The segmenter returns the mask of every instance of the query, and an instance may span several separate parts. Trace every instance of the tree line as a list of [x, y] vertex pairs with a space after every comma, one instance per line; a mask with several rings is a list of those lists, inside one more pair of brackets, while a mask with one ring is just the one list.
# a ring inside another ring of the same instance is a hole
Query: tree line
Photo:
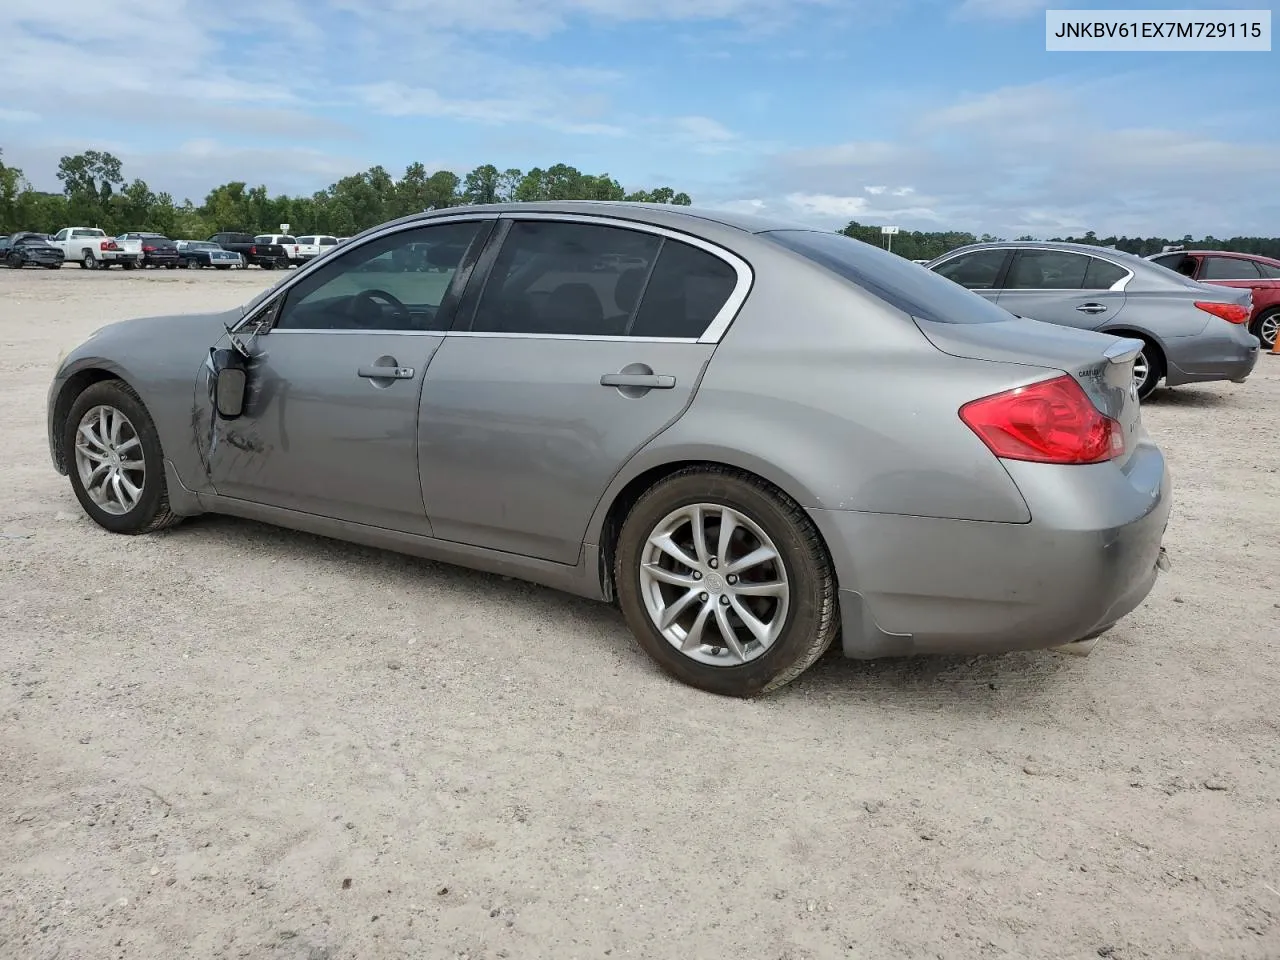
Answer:
[[[188, 198], [179, 203], [169, 192], [154, 192], [143, 179], [126, 180], [120, 160], [108, 152], [93, 150], [60, 159], [57, 174], [62, 193], [36, 191], [20, 169], [5, 165], [0, 150], [0, 236], [21, 230], [52, 233], [68, 225], [97, 226], [112, 234], [133, 230], [155, 231], [174, 238], [203, 238], [222, 231], [274, 232], [282, 222], [290, 224], [294, 234], [325, 233], [344, 237], [405, 214], [469, 203], [580, 199], [639, 201], [691, 205], [689, 194], [668, 187], [628, 192], [609, 174], [588, 175], [565, 163], [526, 171], [483, 164], [462, 177], [446, 170], [430, 172], [420, 163], [410, 164], [398, 180], [380, 165], [341, 179], [310, 196], [270, 195], [266, 187], [237, 180], [214, 187], [198, 205]], [[1098, 237], [1092, 230], [1083, 236], [1042, 238], [1113, 247], [1142, 256], [1160, 252], [1167, 245], [1237, 251], [1280, 258], [1280, 238], [1250, 237], [1216, 238]], [[892, 251], [908, 259], [931, 259], [959, 246], [1007, 238], [961, 231], [905, 231], [893, 236]], [[880, 227], [852, 221], [840, 232], [865, 242], [884, 246]], [[1021, 235], [1018, 240], [1043, 239]]]
[[[1013, 238], [1020, 241], [1047, 240], [1071, 242], [1114, 248], [1144, 257], [1161, 252], [1165, 246], [1176, 245], [1189, 249], [1221, 250], [1255, 254], [1280, 259], [1280, 237], [1236, 237], [1221, 240], [1210, 235], [1196, 240], [1190, 233], [1180, 238], [1110, 236], [1098, 237], [1093, 230], [1081, 236], [1051, 237], [1044, 238], [1025, 235]], [[912, 260], [929, 260], [958, 247], [970, 244], [1009, 239], [988, 234], [976, 235], [968, 232], [950, 231], [925, 232], [919, 231], [902, 231], [892, 237], [891, 252]], [[852, 221], [841, 232], [856, 239], [883, 247], [887, 244], [880, 227]]]
[[51, 233], [71, 225], [98, 227], [113, 235], [128, 231], [153, 231], [174, 238], [204, 238], [220, 231], [275, 232], [283, 222], [295, 233], [349, 236], [388, 220], [424, 210], [473, 203], [575, 199], [650, 202], [691, 205], [689, 194], [666, 187], [628, 192], [609, 174], [588, 175], [565, 163], [526, 171], [481, 165], [462, 177], [446, 170], [430, 172], [420, 163], [411, 163], [397, 180], [381, 165], [341, 179], [310, 196], [270, 195], [266, 187], [235, 181], [214, 187], [198, 205], [189, 199], [179, 202], [169, 193], [153, 191], [143, 179], [126, 180], [120, 160], [108, 152], [93, 150], [60, 159], [57, 174], [62, 193], [36, 191], [21, 169], [5, 165], [0, 151], [0, 236], [21, 230]]

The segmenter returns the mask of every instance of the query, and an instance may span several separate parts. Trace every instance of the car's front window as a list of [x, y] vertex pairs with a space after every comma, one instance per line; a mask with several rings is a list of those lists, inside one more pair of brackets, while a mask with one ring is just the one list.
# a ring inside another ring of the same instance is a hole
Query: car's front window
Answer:
[[1233, 257], [1211, 257], [1206, 257], [1200, 275], [1200, 280], [1253, 280], [1259, 278], [1259, 273], [1252, 261]]
[[463, 256], [478, 234], [483, 220], [426, 225], [382, 237], [325, 260], [325, 265], [291, 288], [275, 328], [318, 330], [341, 329], [385, 330], [430, 330]]
[[937, 266], [934, 272], [943, 277], [969, 289], [993, 289], [997, 284], [1000, 272], [1008, 255], [1008, 251], [1004, 249], [988, 249], [960, 255]]

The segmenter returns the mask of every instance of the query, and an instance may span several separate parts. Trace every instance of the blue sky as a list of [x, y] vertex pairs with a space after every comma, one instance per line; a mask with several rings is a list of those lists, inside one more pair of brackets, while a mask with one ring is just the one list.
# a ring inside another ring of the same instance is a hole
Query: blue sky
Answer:
[[462, 173], [481, 163], [524, 168], [561, 162], [616, 177], [629, 187], [668, 185], [691, 192], [698, 204], [777, 214], [840, 227], [847, 220], [1040, 236], [1089, 229], [1142, 234], [1280, 234], [1279, 53], [1049, 53], [1044, 50], [1044, 2], [1021, 0], [260, 0], [59, 1], [7, 9], [0, 51], [9, 78], [0, 92], [0, 149], [39, 186], [54, 190], [57, 157], [93, 146], [123, 158], [126, 175], [198, 202], [216, 183], [241, 178], [279, 192], [311, 192], [346, 174], [380, 163], [396, 175], [412, 160]]

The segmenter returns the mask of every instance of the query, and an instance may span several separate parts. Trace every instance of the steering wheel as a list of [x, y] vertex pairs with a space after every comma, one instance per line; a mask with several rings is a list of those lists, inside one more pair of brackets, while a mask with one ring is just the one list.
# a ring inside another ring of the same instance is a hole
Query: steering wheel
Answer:
[[380, 321], [368, 322], [369, 309], [362, 309], [366, 303], [371, 307], [377, 307], [380, 315], [381, 311], [380, 301], [391, 307], [395, 314], [395, 321], [401, 325], [407, 324], [409, 317], [409, 310], [403, 302], [388, 292], [380, 289], [366, 289], [353, 296], [348, 305], [347, 311], [357, 326], [367, 329], [376, 329], [384, 325]]

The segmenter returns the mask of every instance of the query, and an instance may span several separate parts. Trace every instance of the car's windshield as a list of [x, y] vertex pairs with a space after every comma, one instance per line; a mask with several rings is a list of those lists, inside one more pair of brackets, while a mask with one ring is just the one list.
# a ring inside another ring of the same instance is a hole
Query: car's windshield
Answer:
[[787, 229], [768, 231], [761, 235], [822, 266], [914, 317], [924, 320], [951, 323], [987, 323], [1010, 320], [1010, 313], [950, 280], [897, 255], [838, 233]]

